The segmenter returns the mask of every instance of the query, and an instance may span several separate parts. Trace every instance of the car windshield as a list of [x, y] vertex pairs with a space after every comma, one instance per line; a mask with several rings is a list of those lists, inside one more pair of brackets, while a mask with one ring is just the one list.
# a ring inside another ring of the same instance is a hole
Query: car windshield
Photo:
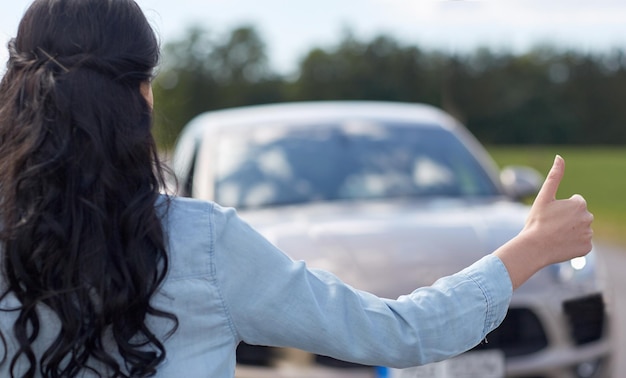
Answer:
[[401, 123], [367, 122], [360, 121], [288, 126], [276, 124], [242, 130], [235, 128], [220, 133], [215, 160], [215, 200], [223, 205], [244, 208], [262, 207], [319, 201], [439, 196], [456, 197], [498, 195], [498, 189], [474, 157], [452, 132], [439, 127]]

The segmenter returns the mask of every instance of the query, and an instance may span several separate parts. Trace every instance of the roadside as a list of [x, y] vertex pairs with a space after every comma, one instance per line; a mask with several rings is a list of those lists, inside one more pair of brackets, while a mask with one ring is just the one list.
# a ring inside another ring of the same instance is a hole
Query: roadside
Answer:
[[611, 377], [618, 377], [626, 371], [626, 273], [626, 248], [618, 246], [601, 244], [601, 248], [598, 248], [598, 255], [603, 282], [610, 319], [610, 323], [613, 347], [612, 348], [612, 358]]

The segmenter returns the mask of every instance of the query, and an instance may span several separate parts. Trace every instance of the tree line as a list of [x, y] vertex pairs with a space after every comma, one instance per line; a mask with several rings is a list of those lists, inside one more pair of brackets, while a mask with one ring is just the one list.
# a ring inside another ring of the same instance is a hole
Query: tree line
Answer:
[[466, 53], [446, 53], [403, 44], [387, 34], [362, 41], [347, 31], [335, 46], [313, 48], [301, 59], [296, 73], [289, 77], [278, 75], [269, 64], [266, 45], [253, 26], [241, 26], [219, 37], [200, 27], [191, 27], [182, 39], [164, 45], [163, 61], [153, 86], [157, 104], [154, 129], [159, 146], [170, 148], [183, 126], [195, 116], [205, 111], [239, 106], [290, 101], [360, 99], [427, 103], [442, 108], [467, 126], [485, 144], [578, 144], [613, 145], [626, 143], [626, 57], [622, 49], [592, 54], [570, 49], [565, 50], [549, 45], [539, 46], [520, 54], [483, 48]]

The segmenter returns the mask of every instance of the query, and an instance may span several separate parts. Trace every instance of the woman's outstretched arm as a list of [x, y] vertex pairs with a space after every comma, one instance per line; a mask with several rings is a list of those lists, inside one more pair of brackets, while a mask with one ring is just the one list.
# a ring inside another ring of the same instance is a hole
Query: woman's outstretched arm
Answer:
[[506, 314], [513, 289], [519, 286], [544, 266], [587, 254], [591, 247], [591, 216], [582, 197], [574, 196], [567, 200], [556, 200], [555, 195], [564, 171], [564, 160], [558, 156], [529, 214], [525, 227], [517, 236], [495, 251], [458, 273], [441, 279], [431, 286], [422, 287], [395, 300], [378, 298], [368, 293], [353, 289], [328, 272], [308, 269], [304, 263], [291, 260], [238, 217], [233, 210], [215, 206], [211, 215], [215, 222], [212, 255], [215, 278], [236, 339], [253, 344], [295, 347], [349, 361], [373, 365], [404, 367], [423, 364], [451, 357], [473, 347], [501, 322]]

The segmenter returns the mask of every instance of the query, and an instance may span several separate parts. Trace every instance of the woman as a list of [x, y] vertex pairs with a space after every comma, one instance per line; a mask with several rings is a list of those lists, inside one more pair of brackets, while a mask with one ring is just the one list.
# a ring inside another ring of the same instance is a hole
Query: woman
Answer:
[[381, 299], [349, 287], [327, 272], [308, 270], [304, 264], [289, 259], [238, 218], [234, 211], [211, 203], [159, 195], [163, 177], [151, 131], [152, 96], [149, 83], [159, 56], [157, 39], [138, 6], [131, 0], [36, 0], [23, 16], [16, 38], [9, 43], [10, 56], [0, 88], [0, 199], [2, 271], [0, 277], [0, 330], [3, 348], [0, 375], [15, 377], [177, 377], [233, 377], [237, 343], [291, 346], [359, 363], [404, 367], [447, 358], [473, 347], [503, 320], [513, 290], [544, 266], [584, 255], [591, 249], [591, 215], [580, 195], [566, 200], [554, 200], [564, 169], [564, 161], [558, 156], [521, 233], [501, 248], [460, 272], [396, 300]]

